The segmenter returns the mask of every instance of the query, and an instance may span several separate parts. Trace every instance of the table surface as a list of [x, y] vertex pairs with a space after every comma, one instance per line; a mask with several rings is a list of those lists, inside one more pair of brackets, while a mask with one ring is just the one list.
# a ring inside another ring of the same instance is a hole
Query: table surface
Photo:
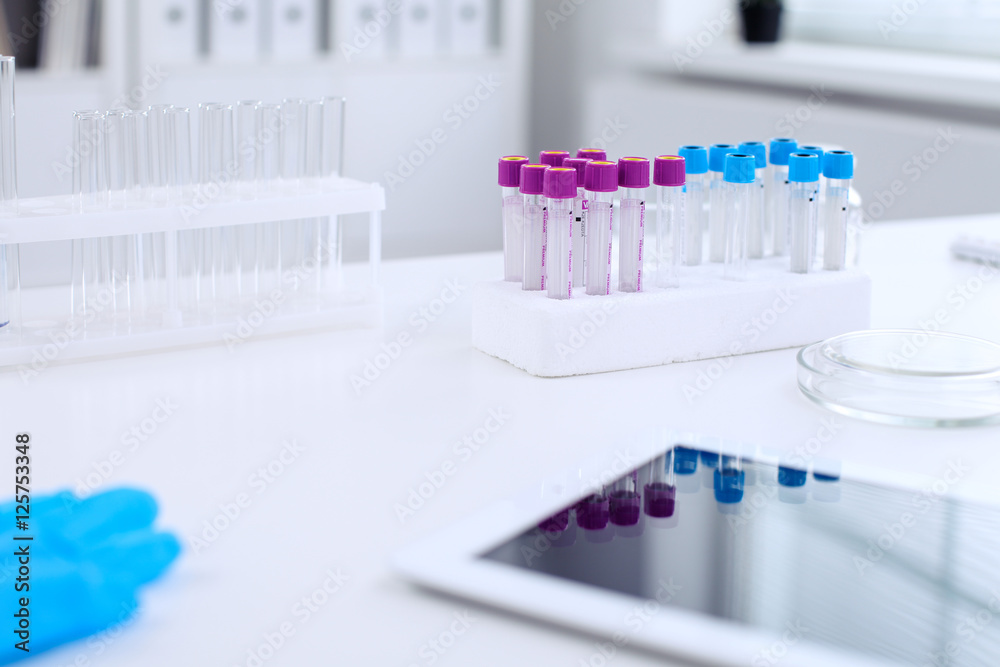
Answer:
[[[131, 484], [154, 491], [162, 506], [160, 524], [182, 536], [186, 549], [176, 568], [144, 594], [142, 611], [125, 633], [115, 631], [52, 651], [30, 663], [37, 666], [228, 665], [578, 665], [594, 656], [596, 640], [416, 589], [392, 574], [388, 561], [399, 548], [509, 495], [512, 491], [597, 453], [630, 432], [655, 424], [791, 449], [814, 435], [827, 413], [805, 399], [796, 388], [794, 349], [739, 357], [705, 394], [689, 402], [682, 391], [712, 365], [708, 361], [565, 379], [538, 379], [470, 348], [471, 284], [500, 276], [500, 253], [414, 259], [384, 263], [387, 317], [383, 331], [333, 332], [250, 342], [231, 351], [223, 346], [51, 367], [26, 384], [11, 372], [0, 377], [7, 433], [32, 431], [36, 493], [99, 481], [98, 489]], [[943, 311], [950, 330], [1000, 341], [1000, 281], [976, 282], [978, 266], [951, 259], [948, 246], [960, 233], [1000, 236], [1000, 216], [880, 224], [864, 234], [862, 265], [873, 277], [873, 327], [916, 327]], [[962, 484], [989, 484], [1000, 463], [1000, 427], [939, 431], [880, 426], [838, 417], [843, 426], [821, 455], [922, 474], [940, 474], [956, 456], [974, 468]], [[450, 460], [457, 470], [411, 517], [396, 515], [412, 489]], [[457, 457], [453, 445], [484, 424], [492, 410], [509, 415], [501, 429], [470, 457]], [[400, 333], [411, 341], [368, 385], [357, 389], [351, 382]], [[613, 661], [617, 667], [665, 664], [654, 656], [623, 649]], [[334, 594], [323, 592], [330, 571], [342, 582]], [[138, 444], [125, 436], [134, 426], [146, 430]], [[269, 635], [279, 649], [257, 651]], [[449, 304], [435, 301], [453, 290], [459, 296]], [[224, 530], [205, 533], [213, 519]]]

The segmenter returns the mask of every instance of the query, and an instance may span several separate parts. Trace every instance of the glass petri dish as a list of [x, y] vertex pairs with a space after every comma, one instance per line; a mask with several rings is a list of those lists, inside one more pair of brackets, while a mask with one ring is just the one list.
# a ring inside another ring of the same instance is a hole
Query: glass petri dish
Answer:
[[1000, 345], [978, 338], [956, 334], [918, 330], [872, 330], [841, 335], [806, 347], [799, 352], [797, 377], [800, 390], [810, 399], [833, 412], [878, 423], [922, 427], [952, 427], [1000, 424]]

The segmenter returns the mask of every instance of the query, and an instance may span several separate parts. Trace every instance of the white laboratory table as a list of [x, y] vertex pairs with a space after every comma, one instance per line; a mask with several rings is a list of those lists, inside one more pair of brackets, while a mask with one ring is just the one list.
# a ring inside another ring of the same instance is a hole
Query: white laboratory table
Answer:
[[[72, 644], [33, 660], [37, 667], [167, 665], [386, 665], [582, 665], [593, 658], [595, 640], [415, 589], [394, 577], [387, 564], [395, 550], [506, 496], [514, 490], [611, 446], [625, 434], [655, 423], [789, 449], [811, 437], [829, 415], [800, 395], [795, 382], [794, 349], [741, 357], [701, 396], [689, 403], [683, 392], [713, 361], [564, 379], [538, 379], [470, 348], [471, 284], [501, 274], [500, 253], [387, 261], [383, 274], [387, 298], [385, 328], [380, 332], [333, 332], [248, 343], [231, 352], [224, 346], [52, 367], [26, 385], [10, 372], [0, 377], [6, 438], [25, 429], [33, 435], [35, 486], [47, 490], [75, 486], [100, 469], [109, 475], [100, 488], [131, 484], [152, 490], [162, 505], [161, 525], [182, 535], [187, 550], [168, 576], [145, 593], [142, 612], [127, 629]], [[881, 224], [865, 234], [862, 265], [873, 275], [875, 327], [914, 327], [944, 308], [952, 330], [1000, 340], [1000, 280], [988, 282], [959, 308], [952, 292], [976, 274], [977, 266], [951, 260], [947, 245], [960, 232], [1000, 237], [1000, 216]], [[822, 455], [929, 475], [940, 474], [956, 456], [974, 468], [963, 484], [991, 484], [1000, 468], [1000, 427], [942, 431], [902, 429], [838, 418], [843, 425]], [[414, 514], [401, 521], [395, 509], [426, 476], [451, 461], [456, 471]], [[351, 382], [380, 351], [380, 345], [405, 333], [413, 340], [371, 384], [357, 393]], [[483, 425], [492, 412], [503, 412], [504, 424], [473, 456], [456, 456], [454, 444]], [[239, 499], [245, 504], [224, 530], [204, 536], [205, 525]], [[665, 664], [656, 657], [623, 649], [612, 662], [617, 667]], [[137, 446], [124, 444], [125, 433], [136, 426], [147, 431]], [[453, 288], [459, 295], [442, 309], [435, 300]], [[162, 422], [155, 422], [157, 403], [173, 405]], [[280, 648], [258, 652], [268, 635]]]

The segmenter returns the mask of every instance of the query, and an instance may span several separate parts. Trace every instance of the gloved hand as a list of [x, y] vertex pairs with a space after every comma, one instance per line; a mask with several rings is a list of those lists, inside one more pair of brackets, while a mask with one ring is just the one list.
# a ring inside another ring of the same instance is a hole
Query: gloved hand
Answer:
[[[180, 544], [173, 534], [155, 531], [152, 526], [157, 514], [157, 503], [147, 492], [129, 489], [116, 489], [81, 500], [68, 492], [31, 499], [27, 531], [16, 529], [15, 503], [0, 504], [0, 599], [3, 603], [0, 613], [0, 632], [6, 637], [0, 647], [0, 663], [5, 664], [34, 655], [49, 648], [93, 634], [128, 618], [137, 607], [136, 594], [139, 587], [159, 577], [180, 552]], [[19, 649], [14, 645], [21, 640], [14, 631], [21, 598], [28, 598], [29, 653]], [[27, 549], [29, 574], [24, 578], [18, 549]], [[16, 541], [12, 538], [33, 535], [32, 541]]]

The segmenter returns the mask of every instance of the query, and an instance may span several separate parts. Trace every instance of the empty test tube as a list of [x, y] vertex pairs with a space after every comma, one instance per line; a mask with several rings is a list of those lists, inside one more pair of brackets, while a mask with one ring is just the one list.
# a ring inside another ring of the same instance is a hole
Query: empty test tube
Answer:
[[751, 155], [734, 153], [726, 156], [724, 179], [726, 186], [725, 253], [724, 278], [730, 280], [746, 280], [748, 267], [748, 235], [752, 214], [752, 210], [757, 202], [753, 199], [756, 158]]
[[590, 160], [586, 158], [567, 158], [563, 163], [563, 167], [575, 169], [577, 173], [577, 193], [573, 202], [572, 228], [573, 246], [573, 257], [572, 278], [573, 286], [579, 288], [584, 286], [585, 270], [585, 245], [587, 202], [585, 186], [585, 171], [586, 165]]
[[620, 209], [619, 268], [619, 291], [636, 292], [642, 291], [643, 269], [643, 251], [645, 220], [645, 205], [646, 191], [650, 183], [650, 164], [647, 159], [639, 157], [624, 157], [618, 161], [618, 184], [621, 189]]
[[754, 187], [751, 192], [751, 196], [748, 235], [748, 258], [759, 259], [763, 257], [765, 252], [766, 207], [765, 190], [767, 166], [766, 147], [763, 142], [751, 141], [742, 143], [738, 147], [738, 153], [752, 155], [755, 159], [755, 172]]
[[[103, 210], [107, 205], [108, 190], [107, 181], [107, 166], [105, 150], [105, 113], [98, 111], [79, 111], [74, 113], [74, 154], [80, 157], [74, 164], [73, 183], [75, 204], [78, 210], [86, 212]], [[71, 317], [80, 318], [91, 328], [100, 328], [111, 313], [107, 310], [95, 311], [96, 315], [87, 321], [84, 317], [86, 304], [96, 303], [100, 293], [111, 288], [110, 272], [111, 258], [111, 248], [110, 239], [94, 238], [83, 238], [72, 241], [72, 258]]]
[[[343, 175], [344, 147], [344, 125], [346, 110], [346, 99], [342, 97], [329, 96], [322, 98], [321, 159], [321, 177], [325, 187], [330, 187], [337, 178]], [[322, 244], [320, 251], [321, 259], [320, 289], [327, 291], [339, 291], [342, 286], [342, 247], [343, 228], [339, 216], [331, 216], [321, 220], [320, 240]]]
[[524, 196], [519, 189], [521, 166], [528, 163], [528, 158], [524, 156], [507, 156], [500, 158], [498, 165], [498, 183], [501, 189], [501, 203], [504, 258], [504, 281], [520, 282], [523, 276], [525, 247], [523, 219], [524, 211]]
[[683, 191], [685, 184], [685, 161], [682, 157], [665, 155], [654, 158], [653, 181], [657, 191], [657, 220], [656, 227], [658, 260], [657, 264], [656, 285], [662, 287], [679, 287], [678, 273], [683, 251], [685, 219], [684, 195]]
[[567, 299], [572, 297], [573, 229], [573, 201], [577, 193], [577, 173], [575, 169], [562, 167], [551, 167], [544, 172], [544, 192], [546, 199], [546, 278], [545, 282], [548, 298]]
[[824, 230], [823, 257], [823, 269], [836, 271], [846, 269], [846, 249], [849, 200], [849, 195], [854, 172], [854, 162], [853, 155], [850, 151], [836, 150], [825, 153], [822, 171], [826, 181], [826, 196], [822, 218], [822, 223]]
[[[233, 107], [227, 104], [205, 103], [199, 106], [199, 186], [201, 195], [206, 201], [230, 199], [234, 192], [237, 167], [234, 148]], [[203, 230], [198, 289], [199, 299], [203, 311], [210, 310], [208, 304], [233, 303], [238, 295], [237, 274], [237, 247], [234, 227], [226, 226]]]
[[685, 159], [686, 176], [685, 193], [685, 210], [686, 220], [684, 238], [684, 263], [688, 266], [700, 265], [703, 260], [704, 232], [706, 228], [705, 203], [705, 185], [708, 169], [708, 151], [704, 146], [688, 145], [680, 148], [677, 154]]
[[709, 150], [709, 170], [711, 174], [711, 181], [709, 187], [709, 262], [725, 262], [725, 218], [726, 212], [724, 175], [726, 156], [737, 151], [736, 146], [731, 144], [713, 144]]
[[[274, 194], [280, 191], [281, 156], [280, 150], [281, 114], [280, 104], [260, 104], [258, 108], [259, 148], [256, 160], [258, 192], [262, 194]], [[269, 222], [257, 225], [257, 269], [258, 289], [263, 294], [269, 294], [280, 286], [281, 264], [280, 227], [278, 223]]]
[[519, 189], [524, 197], [524, 265], [522, 285], [523, 290], [533, 291], [544, 290], [546, 286], [546, 204], [544, 194], [544, 176], [549, 167], [542, 164], [522, 164]]
[[[11, 56], [2, 56], [0, 60], [0, 211], [6, 214], [16, 212], [17, 202], [15, 97], [15, 59]], [[5, 334], [16, 330], [19, 316], [19, 250], [17, 245], [0, 244], [0, 326]]]
[[577, 150], [576, 157], [595, 161], [607, 161], [607, 155], [606, 150], [594, 148], [582, 148]]
[[[258, 122], [260, 100], [238, 101], [235, 111], [235, 143], [237, 170], [237, 190], [241, 198], [251, 198], [257, 195]], [[235, 230], [238, 248], [239, 299], [244, 302], [252, 301], [256, 297], [258, 288], [257, 279], [257, 237], [258, 233], [257, 225], [240, 225]]]
[[787, 255], [788, 250], [788, 213], [787, 209], [789, 184], [788, 175], [789, 156], [794, 152], [797, 146], [796, 140], [788, 138], [775, 138], [770, 141], [769, 152], [770, 173], [767, 180], [765, 190], [767, 214], [767, 234], [771, 239], [772, 253], [777, 256]]
[[789, 201], [788, 206], [789, 220], [790, 268], [793, 273], [807, 273], [812, 270], [815, 257], [814, 240], [816, 233], [818, 213], [818, 198], [817, 194], [820, 170], [820, 158], [814, 154], [794, 153], [789, 157]]
[[611, 291], [611, 270], [613, 227], [613, 197], [618, 188], [618, 168], [615, 163], [606, 161], [590, 161], [585, 168], [585, 187], [588, 205], [587, 216], [587, 233], [585, 239], [586, 267], [585, 286], [587, 295], [609, 295]]
[[565, 151], [547, 150], [549, 151], [541, 151], [539, 157], [539, 164], [540, 164], [552, 167], [561, 167], [564, 160], [570, 157], [569, 153]]

